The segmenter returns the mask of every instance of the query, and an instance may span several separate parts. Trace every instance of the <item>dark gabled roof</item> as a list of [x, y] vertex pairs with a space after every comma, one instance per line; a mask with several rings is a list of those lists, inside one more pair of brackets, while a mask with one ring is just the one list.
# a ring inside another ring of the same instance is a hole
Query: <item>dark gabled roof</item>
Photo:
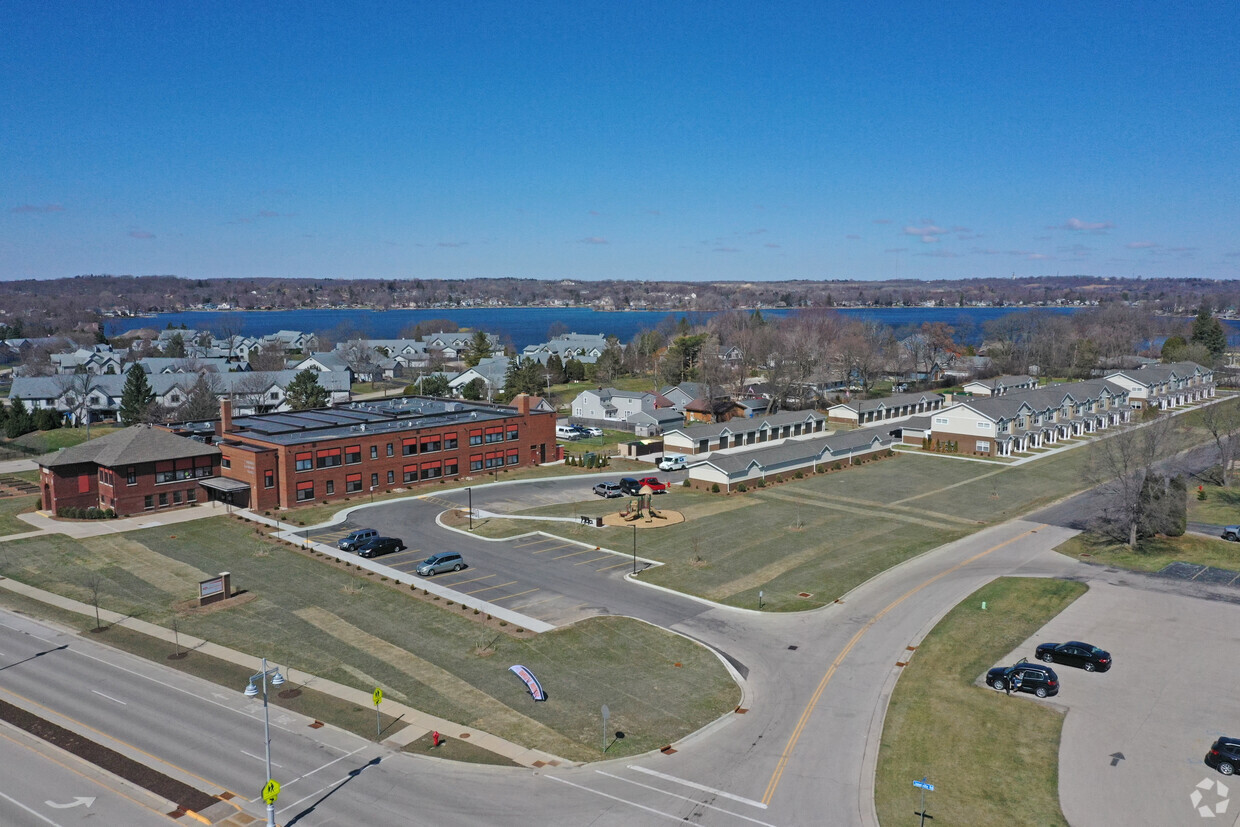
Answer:
[[87, 442], [38, 457], [35, 461], [41, 466], [50, 468], [92, 462], [103, 467], [113, 467], [159, 461], [221, 454], [219, 449], [148, 425], [140, 425], [127, 428]]

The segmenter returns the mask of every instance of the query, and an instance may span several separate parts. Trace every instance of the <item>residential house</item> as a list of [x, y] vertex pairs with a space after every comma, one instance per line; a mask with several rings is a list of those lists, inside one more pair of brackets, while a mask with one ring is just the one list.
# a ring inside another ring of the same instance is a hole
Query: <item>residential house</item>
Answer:
[[[571, 419], [580, 424], [617, 428], [624, 428], [630, 417], [642, 412], [653, 415], [658, 411], [671, 409], [670, 401], [659, 394], [641, 391], [621, 391], [614, 388], [600, 388], [582, 391], [570, 405]], [[649, 420], [643, 420], [643, 425], [649, 426]]]
[[1164, 410], [1215, 396], [1214, 373], [1212, 369], [1190, 362], [1178, 362], [1169, 364], [1150, 365], [1136, 370], [1120, 370], [1106, 374], [1106, 380], [1120, 385], [1128, 390], [1134, 408], [1156, 407]]
[[863, 425], [899, 419], [941, 409], [946, 398], [941, 394], [927, 392], [896, 394], [888, 397], [864, 400], [854, 399], [828, 407], [827, 412], [830, 421], [844, 424]]
[[577, 334], [576, 332], [559, 335], [544, 343], [527, 345], [521, 353], [522, 358], [530, 358], [544, 365], [553, 354], [558, 356], [563, 364], [570, 359], [575, 359], [584, 364], [594, 364], [606, 349], [607, 337], [603, 334]]
[[746, 450], [718, 452], [688, 467], [691, 487], [713, 491], [716, 485], [721, 492], [729, 493], [742, 483], [749, 487], [759, 482], [782, 476], [790, 477], [797, 473], [814, 473], [820, 469], [846, 465], [890, 450], [893, 440], [886, 428], [870, 428], [819, 436], [792, 438]]
[[1037, 387], [1037, 380], [1027, 375], [1004, 375], [985, 379], [978, 379], [965, 383], [962, 388], [963, 392], [978, 396], [999, 396], [1011, 391], [1029, 390]]
[[485, 387], [483, 395], [488, 400], [493, 399], [496, 394], [504, 390], [507, 370], [511, 360], [503, 356], [492, 356], [483, 359], [476, 365], [457, 374], [450, 379], [448, 384], [452, 393], [458, 396], [462, 393], [465, 386], [475, 379], [480, 379]]
[[97, 344], [89, 348], [81, 347], [67, 353], [52, 353], [49, 357], [58, 374], [88, 373], [97, 375], [104, 374], [118, 374], [122, 372], [121, 356], [109, 345]]
[[825, 432], [828, 418], [815, 411], [786, 411], [751, 419], [734, 419], [726, 422], [690, 425], [664, 430], [664, 448], [666, 453], [694, 455], [743, 446], [751, 446], [788, 438]]

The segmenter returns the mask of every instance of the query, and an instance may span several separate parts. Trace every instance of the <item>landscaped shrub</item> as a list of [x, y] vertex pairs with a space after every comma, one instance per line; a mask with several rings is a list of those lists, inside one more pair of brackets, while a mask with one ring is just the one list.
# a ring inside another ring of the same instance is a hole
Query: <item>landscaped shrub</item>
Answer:
[[781, 475], [777, 475], [774, 481], [777, 484], [782, 484], [784, 480], [783, 481], [782, 473]]
[[741, 483], [737, 485], [736, 490], [739, 493], [745, 493], [748, 489], [745, 483]]
[[804, 475], [802, 471], [798, 470], [799, 471], [796, 471], [794, 475], [795, 479], [803, 479]]
[[691, 483], [689, 479], [685, 479], [682, 483], [682, 487], [686, 488], [690, 488]]
[[766, 483], [765, 479], [759, 478], [755, 483], [757, 488], [766, 488]]
[[720, 488], [717, 483], [713, 483], [711, 487], [711, 493], [720, 493]]
[[97, 506], [92, 506], [86, 509], [86, 519], [98, 519], [103, 515]]
[[834, 463], [832, 470], [836, 471], [840, 471], [842, 468], [842, 463], [838, 461]]

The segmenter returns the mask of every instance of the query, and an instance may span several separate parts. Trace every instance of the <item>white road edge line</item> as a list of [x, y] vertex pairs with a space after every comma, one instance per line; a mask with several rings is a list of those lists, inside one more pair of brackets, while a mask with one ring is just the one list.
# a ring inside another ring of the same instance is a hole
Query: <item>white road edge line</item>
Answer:
[[57, 822], [53, 821], [35, 810], [25, 805], [0, 791], [0, 796], [31, 814], [41, 820], [54, 827], [63, 827]]
[[683, 818], [640, 804], [572, 782], [554, 776], [546, 775], [545, 778], [579, 789], [583, 791], [622, 803], [677, 822], [684, 822]]
[[307, 800], [325, 791], [338, 786], [349, 780], [350, 776], [346, 776], [319, 789], [311, 793], [277, 811], [280, 815], [288, 810], [298, 806]]
[[106, 694], [92, 689], [92, 693], [100, 696], [117, 703], [123, 705], [127, 705], [127, 702], [122, 701]]
[[307, 778], [315, 773], [356, 754], [367, 747], [363, 746], [353, 751], [338, 757], [310, 771], [287, 782], [284, 786], [289, 786], [294, 783], [303, 779]]
[[647, 774], [668, 781], [718, 795], [731, 800], [765, 810], [768, 805], [756, 801], [690, 781], [645, 768], [633, 765], [628, 765], [628, 769]]
[[776, 827], [768, 823], [706, 803], [694, 798], [678, 794], [645, 784], [600, 770], [595, 770], [598, 774], [646, 789], [686, 801], [739, 818], [743, 820], [768, 827]]
[[[263, 757], [255, 755], [244, 750], [239, 750], [240, 753], [257, 761], [264, 762], [267, 760]], [[282, 765], [279, 764], [273, 761], [271, 766], [283, 769]]]

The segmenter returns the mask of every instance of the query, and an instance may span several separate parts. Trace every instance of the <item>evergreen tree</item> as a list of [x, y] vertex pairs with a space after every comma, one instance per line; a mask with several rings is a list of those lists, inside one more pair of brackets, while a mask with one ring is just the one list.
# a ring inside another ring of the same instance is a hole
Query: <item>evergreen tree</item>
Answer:
[[219, 394], [215, 382], [209, 374], [203, 373], [197, 379], [188, 392], [186, 400], [176, 411], [177, 417], [185, 421], [203, 421], [217, 418], [219, 414]]
[[34, 422], [35, 430], [43, 431], [54, 430], [60, 428], [62, 423], [62, 417], [57, 411], [51, 408], [41, 408], [34, 413]]
[[558, 384], [564, 382], [565, 378], [564, 364], [559, 354], [553, 353], [549, 356], [545, 369], [550, 378], [551, 384]]
[[1187, 347], [1187, 342], [1182, 336], [1176, 335], [1172, 335], [1165, 340], [1161, 349], [1161, 360], [1165, 363], [1170, 363], [1180, 361], [1184, 351]]
[[175, 333], [169, 340], [165, 350], [165, 356], [171, 358], [185, 358], [187, 354], [185, 343], [181, 333]]
[[605, 382], [621, 374], [623, 369], [623, 353], [615, 337], [609, 337], [605, 349], [596, 362], [595, 377]]
[[1215, 358], [1221, 357], [1227, 346], [1226, 336], [1218, 319], [1213, 317], [1208, 306], [1204, 304], [1199, 310], [1197, 316], [1192, 325], [1192, 331], [1190, 341], [1205, 346]]
[[466, 384], [462, 389], [461, 394], [464, 399], [476, 401], [486, 398], [487, 385], [481, 378], [475, 378]]
[[490, 356], [491, 352], [491, 344], [488, 335], [483, 331], [479, 330], [474, 333], [466, 349], [464, 356], [464, 360], [467, 367], [475, 367], [481, 360]]
[[33, 423], [23, 400], [19, 396], [12, 399], [5, 425], [5, 434], [10, 439], [14, 439], [34, 429]]
[[313, 369], [305, 369], [297, 374], [286, 390], [286, 398], [291, 409], [296, 411], [325, 407], [329, 398], [329, 392], [318, 383], [317, 374]]
[[420, 385], [420, 395], [442, 397], [446, 396], [450, 393], [449, 382], [447, 376], [441, 373], [437, 373], [422, 378]]
[[119, 410], [120, 418], [123, 425], [130, 426], [145, 421], [155, 396], [146, 376], [146, 372], [138, 365], [133, 365], [128, 371], [122, 393]]
[[582, 362], [571, 356], [565, 365], [565, 376], [567, 381], [572, 382], [576, 382], [583, 381], [585, 377], [585, 368]]

